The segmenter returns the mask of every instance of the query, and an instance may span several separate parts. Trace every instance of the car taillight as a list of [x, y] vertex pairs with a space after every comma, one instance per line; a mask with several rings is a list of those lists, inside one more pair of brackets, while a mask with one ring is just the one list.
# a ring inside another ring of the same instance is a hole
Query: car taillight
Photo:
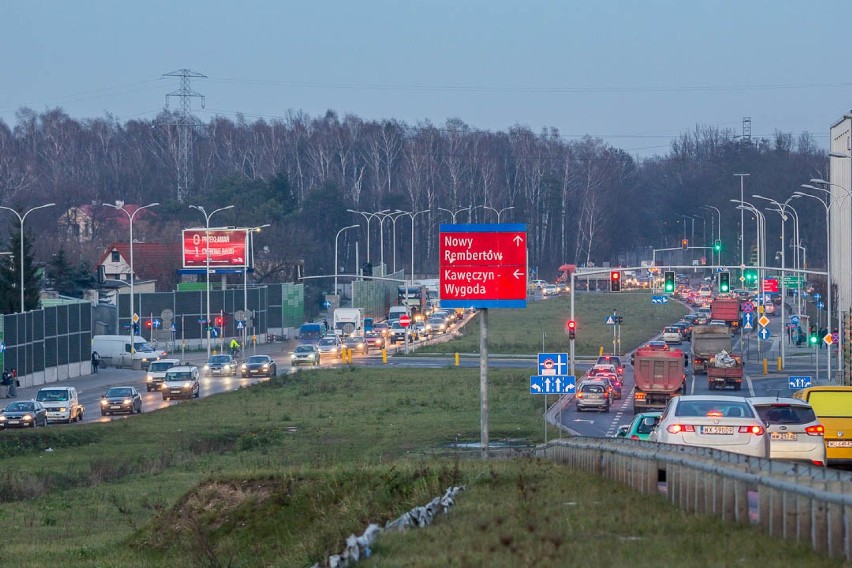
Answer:
[[739, 426], [739, 433], [748, 433], [753, 434], [759, 436], [763, 435], [765, 431], [763, 427], [758, 425], [754, 425], [750, 426]]
[[577, 398], [583, 398], [583, 393], [581, 392], [577, 392], [576, 397]]
[[809, 426], [805, 428], [805, 432], [809, 435], [816, 436], [823, 436], [825, 430], [823, 425], [819, 424], [817, 425]]
[[603, 394], [604, 399], [609, 397], [609, 393], [610, 392], [606, 391]]
[[669, 433], [674, 434], [678, 434], [684, 432], [694, 432], [695, 430], [693, 425], [675, 424], [671, 424], [666, 429]]
[[825, 465], [826, 464], [822, 461], [818, 460], [812, 460], [812, 464], [817, 466], [824, 467]]
[[640, 439], [637, 434], [636, 436], [635, 434], [633, 435], [632, 435], [630, 439], [635, 440], [640, 440]]

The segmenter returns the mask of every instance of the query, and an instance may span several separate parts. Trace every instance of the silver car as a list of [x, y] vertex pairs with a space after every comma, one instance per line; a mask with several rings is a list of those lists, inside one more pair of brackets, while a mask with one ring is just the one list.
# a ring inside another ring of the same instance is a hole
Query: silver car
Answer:
[[820, 467], [826, 465], [826, 450], [824, 440], [824, 428], [816, 416], [812, 407], [806, 401], [790, 398], [764, 397], [754, 397], [749, 399], [766, 427], [769, 437], [769, 459], [807, 462]]
[[609, 385], [605, 381], [591, 380], [584, 380], [580, 385], [575, 396], [577, 411], [580, 412], [589, 409], [593, 409], [605, 412], [610, 412], [611, 396]]
[[746, 398], [731, 396], [683, 395], [671, 399], [665, 409], [657, 426], [649, 437], [650, 441], [688, 446], [707, 447], [750, 456], [765, 458], [769, 457], [769, 438], [764, 424], [758, 415], [756, 410]]

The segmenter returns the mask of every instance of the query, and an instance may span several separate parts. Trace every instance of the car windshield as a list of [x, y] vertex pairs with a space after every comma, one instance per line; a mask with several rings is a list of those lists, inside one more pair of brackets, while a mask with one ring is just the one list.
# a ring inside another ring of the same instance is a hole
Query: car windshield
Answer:
[[268, 360], [266, 356], [250, 356], [246, 361], [247, 364], [263, 364], [268, 362]]
[[36, 398], [37, 401], [44, 402], [64, 401], [68, 400], [68, 396], [67, 391], [63, 390], [44, 390], [38, 392]]
[[209, 361], [209, 363], [213, 364], [217, 364], [226, 363], [230, 362], [231, 358], [229, 355], [219, 355], [215, 356], [212, 356]]
[[332, 346], [336, 344], [336, 343], [335, 339], [331, 338], [324, 338], [320, 340], [319, 345], [324, 346]]
[[167, 373], [166, 378], [167, 381], [183, 381], [191, 379], [192, 373], [189, 371], [179, 371], [181, 372]]
[[646, 416], [638, 419], [638, 423], [635, 431], [639, 434], [650, 434], [651, 432], [659, 421], [659, 416], [650, 417]]
[[297, 346], [294, 351], [296, 353], [312, 353], [316, 350], [315, 349], [312, 345], [300, 345], [302, 346]]
[[318, 326], [307, 328], [301, 329], [299, 334], [302, 339], [318, 339], [322, 337], [322, 329]]
[[349, 343], [357, 343], [362, 342], [364, 341], [364, 337], [360, 336], [352, 336], [347, 339], [348, 344]]
[[12, 402], [4, 409], [8, 412], [26, 412], [35, 410], [35, 405], [30, 402]]
[[758, 414], [765, 424], [804, 424], [816, 421], [816, 417], [813, 409], [806, 406], [781, 404], [782, 405], [762, 405], [756, 407]]
[[581, 390], [587, 393], [603, 393], [605, 390], [605, 386], [601, 385], [584, 385]]
[[176, 363], [170, 362], [152, 362], [149, 366], [149, 371], [165, 371], [172, 367]]
[[808, 401], [817, 415], [822, 418], [829, 417], [849, 417], [852, 413], [852, 392], [846, 391], [812, 391], [808, 397]]
[[675, 415], [681, 417], [746, 417], [753, 418], [754, 414], [748, 403], [737, 401], [730, 401], [721, 399], [719, 400], [683, 401], [677, 405]]
[[132, 396], [132, 391], [130, 388], [123, 387], [119, 388], [110, 388], [106, 393], [107, 398], [117, 397], [115, 398], [122, 397], [127, 397]]
[[142, 341], [134, 341], [134, 347], [137, 352], [149, 352], [147, 353], [154, 352], [153, 347], [149, 343]]
[[673, 326], [669, 327], [666, 327], [665, 330], [666, 333], [679, 333], [679, 329], [677, 327]]

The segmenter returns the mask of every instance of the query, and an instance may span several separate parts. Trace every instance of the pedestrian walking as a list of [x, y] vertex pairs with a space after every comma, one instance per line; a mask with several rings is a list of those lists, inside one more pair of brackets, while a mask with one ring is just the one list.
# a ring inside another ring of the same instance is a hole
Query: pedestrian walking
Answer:
[[91, 357], [91, 365], [93, 374], [97, 374], [99, 371], [100, 356], [97, 351], [93, 351]]
[[14, 398], [17, 396], [17, 387], [19, 386], [19, 382], [17, 376], [16, 368], [12, 368], [10, 373], [9, 390], [9, 397]]
[[327, 319], [328, 318], [325, 318], [323, 323], [324, 327], [324, 332], [327, 333], [328, 333], [329, 329], [329, 325]]
[[3, 398], [9, 398], [9, 387], [11, 383], [11, 375], [8, 371], [4, 370], [0, 379], [0, 395]]

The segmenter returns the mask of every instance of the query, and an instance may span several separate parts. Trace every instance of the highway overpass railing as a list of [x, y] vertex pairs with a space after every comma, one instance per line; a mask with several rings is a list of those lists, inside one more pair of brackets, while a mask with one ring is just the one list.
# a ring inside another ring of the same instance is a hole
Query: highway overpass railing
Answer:
[[852, 561], [852, 473], [804, 464], [771, 461], [705, 448], [688, 447], [616, 438], [570, 437], [556, 439], [537, 447], [536, 456], [618, 481], [647, 494], [662, 494], [674, 505], [693, 513], [720, 517], [724, 520], [757, 525], [771, 536], [807, 543], [819, 553]]

